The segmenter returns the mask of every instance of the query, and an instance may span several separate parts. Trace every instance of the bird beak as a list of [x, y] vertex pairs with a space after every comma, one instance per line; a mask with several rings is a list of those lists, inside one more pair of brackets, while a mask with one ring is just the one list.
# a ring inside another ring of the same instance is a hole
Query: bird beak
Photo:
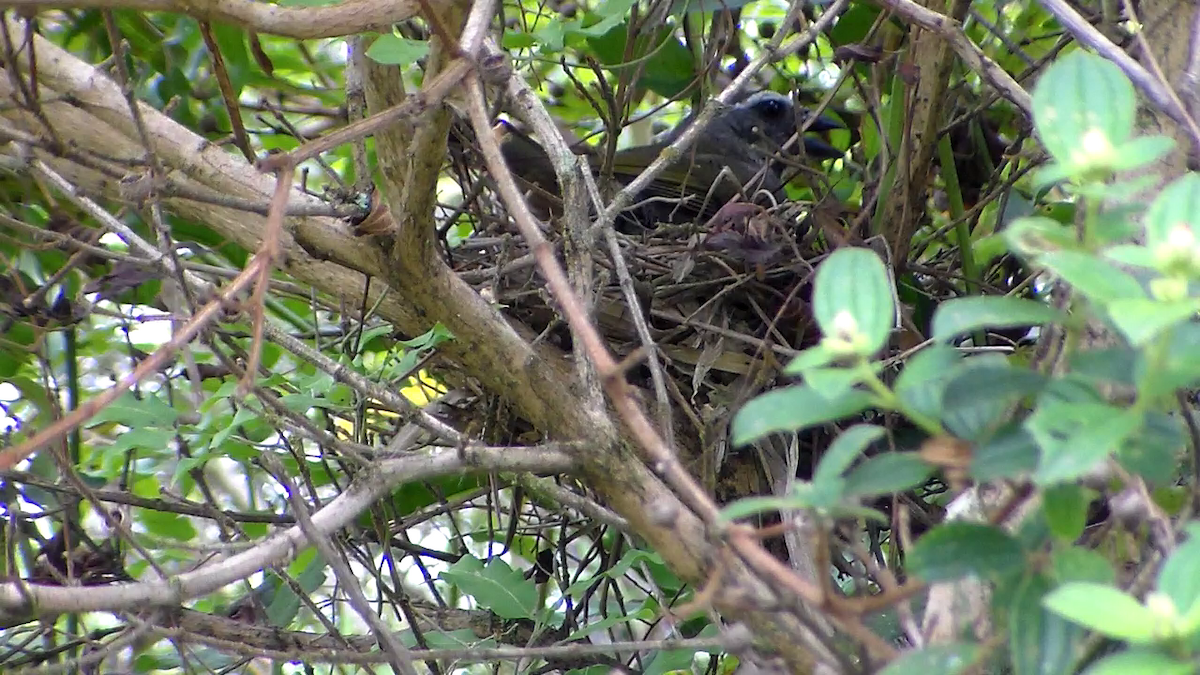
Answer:
[[[803, 139], [805, 152], [808, 156], [820, 159], [835, 159], [844, 157], [845, 152], [837, 149], [819, 138], [806, 134]], [[818, 115], [806, 120], [807, 126], [807, 132], [823, 132], [835, 129], [842, 129], [846, 128], [844, 124], [838, 120], [825, 115]]]
[[816, 131], [818, 132], [845, 128], [844, 124], [837, 120], [825, 115], [818, 115], [808, 123], [808, 131]]
[[807, 136], [804, 139], [805, 153], [810, 157], [822, 159], [836, 159], [845, 157], [845, 151], [839, 150], [831, 145], [815, 137]]

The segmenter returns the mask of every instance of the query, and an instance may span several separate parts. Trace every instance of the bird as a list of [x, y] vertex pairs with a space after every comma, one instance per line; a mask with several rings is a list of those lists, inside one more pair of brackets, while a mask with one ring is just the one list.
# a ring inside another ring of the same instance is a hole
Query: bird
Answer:
[[[786, 198], [782, 176], [784, 165], [781, 149], [804, 124], [810, 132], [844, 128], [844, 124], [823, 115], [813, 116], [807, 109], [796, 106], [788, 96], [769, 90], [758, 91], [737, 104], [722, 107], [690, 149], [673, 165], [666, 168], [651, 184], [634, 198], [632, 205], [618, 216], [617, 228], [628, 233], [651, 228], [656, 224], [705, 221], [739, 194], [749, 198], [759, 190], [768, 191], [777, 203]], [[552, 165], [544, 149], [527, 135], [510, 126], [503, 131], [501, 149], [507, 164], [539, 212], [553, 214], [560, 210], [559, 190]], [[616, 151], [611, 168], [613, 178], [623, 186], [633, 181], [694, 122], [691, 116], [650, 144]], [[806, 156], [822, 159], [838, 158], [844, 154], [818, 138], [805, 136], [803, 143]], [[593, 171], [599, 173], [601, 160], [586, 149]]]

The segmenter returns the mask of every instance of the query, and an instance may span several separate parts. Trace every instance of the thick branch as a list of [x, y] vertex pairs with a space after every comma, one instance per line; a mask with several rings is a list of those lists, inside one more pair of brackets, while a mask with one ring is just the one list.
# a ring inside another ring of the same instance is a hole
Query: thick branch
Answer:
[[199, 20], [229, 23], [256, 32], [305, 39], [336, 37], [366, 32], [389, 32], [393, 24], [415, 16], [420, 5], [412, 0], [351, 0], [335, 5], [311, 7], [292, 7], [250, 0], [9, 0], [5, 6], [27, 13], [57, 9], [112, 9], [182, 13]]
[[[457, 336], [438, 349], [491, 392], [505, 397], [523, 417], [554, 438], [582, 441], [577, 447], [586, 449], [585, 478], [608, 505], [628, 520], [630, 529], [657, 550], [682, 579], [703, 585], [715, 570], [712, 542], [700, 521], [637, 458], [633, 445], [623, 437], [608, 411], [581, 404], [570, 365], [562, 354], [544, 346], [536, 348], [490, 304], [451, 271], [439, 256], [402, 251], [406, 273], [398, 275], [373, 240], [352, 238], [344, 224], [329, 218], [289, 218], [281, 241], [284, 271], [324, 291], [360, 301], [363, 276], [348, 269], [386, 278], [392, 287], [374, 291], [368, 302], [378, 302], [379, 314], [405, 332], [420, 333], [439, 320]], [[110, 78], [35, 35], [33, 43], [38, 55], [39, 85], [45, 116], [76, 149], [127, 159], [133, 166], [143, 156], [124, 96]], [[172, 603], [204, 593], [291, 555], [305, 539], [296, 527], [245, 553], [194, 571], [169, 583], [129, 584], [94, 589], [82, 597], [72, 589], [38, 587], [32, 600], [36, 606], [54, 611], [82, 611]], [[245, 161], [210, 144], [147, 105], [140, 109], [159, 160], [192, 182], [233, 197], [262, 200], [273, 191], [274, 179], [255, 172]], [[811, 646], [802, 639], [803, 628], [791, 614], [779, 611], [778, 593], [739, 565], [722, 570], [723, 609], [746, 618], [748, 624], [787, 656], [792, 664], [812, 663]], [[183, 217], [207, 224], [213, 231], [247, 249], [256, 248], [265, 228], [265, 218], [233, 209], [171, 198], [163, 204]], [[343, 496], [312, 517], [317, 528], [339, 527], [379, 494], [373, 482]], [[115, 198], [121, 190], [118, 181], [41, 150], [37, 154], [88, 188]], [[1, 118], [31, 134], [45, 135], [34, 116], [8, 107]], [[0, 606], [11, 611], [27, 607], [27, 599], [15, 585], [0, 586]], [[9, 22], [15, 43], [24, 39], [22, 23]], [[11, 95], [11, 77], [0, 77], [0, 95]], [[311, 202], [295, 193], [293, 203]], [[402, 198], [391, 205], [408, 207]], [[448, 461], [441, 454], [430, 461]], [[409, 474], [396, 481], [421, 477]]]
[[[886, 210], [878, 222], [888, 224], [884, 233], [896, 266], [901, 270], [905, 264], [912, 237], [925, 216], [926, 193], [932, 176], [931, 169], [938, 140], [938, 131], [946, 117], [948, 102], [946, 96], [957, 38], [962, 35], [958, 25], [969, 6], [969, 1], [957, 0], [952, 4], [950, 18], [935, 14], [936, 20], [927, 16], [931, 11], [908, 0], [883, 3], [904, 7], [911, 15], [923, 18], [922, 26], [930, 25], [926, 30], [914, 31], [906, 65], [914, 74], [915, 81], [908, 91], [904, 104], [906, 128], [900, 147], [892, 149], [898, 164], [895, 181], [882, 206]], [[1027, 99], [1023, 89], [1014, 84], [1015, 89]], [[1008, 96], [1014, 96], [1009, 91], [1000, 90]]]
[[1032, 104], [1030, 95], [998, 64], [986, 56], [980, 48], [966, 36], [961, 27], [963, 15], [953, 10], [949, 17], [911, 0], [875, 0], [875, 3], [941, 38], [967, 66], [977, 73], [1002, 96], [1014, 104], [1028, 117], [1032, 117]]

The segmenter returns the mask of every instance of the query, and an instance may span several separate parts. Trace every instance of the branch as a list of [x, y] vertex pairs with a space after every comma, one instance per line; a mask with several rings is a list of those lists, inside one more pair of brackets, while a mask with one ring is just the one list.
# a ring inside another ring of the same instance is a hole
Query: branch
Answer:
[[[722, 631], [719, 635], [705, 638], [625, 641], [597, 644], [580, 643], [528, 646], [530, 632], [517, 621], [502, 620], [487, 610], [466, 610], [431, 606], [414, 602], [414, 608], [421, 631], [442, 631], [471, 630], [480, 640], [489, 639], [524, 646], [483, 648], [469, 645], [458, 649], [413, 649], [409, 652], [418, 660], [453, 660], [465, 663], [526, 659], [539, 659], [561, 661], [606, 655], [621, 655], [643, 650], [714, 649], [733, 651], [746, 647], [745, 630], [731, 629]], [[385, 663], [384, 655], [375, 649], [377, 642], [375, 636], [359, 635], [339, 637], [300, 631], [283, 631], [271, 626], [260, 626], [190, 610], [184, 610], [165, 625], [154, 625], [148, 622], [133, 620], [156, 634], [168, 636], [180, 643], [211, 644], [229, 652], [259, 658], [320, 663], [355, 664]]]
[[388, 627], [381, 616], [371, 608], [370, 603], [362, 589], [362, 585], [347, 561], [329, 540], [329, 534], [318, 531], [308, 510], [308, 505], [301, 496], [295, 484], [289, 476], [278, 458], [268, 453], [262, 453], [261, 458], [267, 468], [284, 487], [300, 529], [334, 573], [335, 577], [348, 597], [350, 606], [371, 629], [394, 671], [403, 675], [417, 675], [410, 651]]
[[[890, 148], [896, 168], [889, 194], [882, 196], [876, 216], [877, 234], [885, 234], [893, 265], [900, 274], [906, 265], [912, 237], [925, 216], [926, 193], [932, 176], [932, 168], [941, 125], [952, 102], [946, 99], [953, 62], [952, 50], [973, 57], [976, 62], [967, 61], [987, 80], [1007, 78], [1007, 85], [1000, 91], [1004, 96], [1022, 100], [1028, 113], [1029, 97], [1005, 72], [985, 57], [961, 31], [959, 22], [969, 7], [969, 0], [951, 0], [949, 18], [909, 0], [882, 0], [881, 4], [928, 29], [914, 32], [903, 68], [913, 73], [903, 100], [892, 101], [891, 105], [896, 114], [902, 115], [905, 127], [898, 147]], [[886, 184], [881, 190], [890, 190]]]
[[[1200, 128], [1167, 82], [1148, 71], [1123, 49], [1114, 43], [1093, 26], [1068, 4], [1062, 0], [1039, 0], [1039, 4], [1061, 24], [1080, 42], [1096, 50], [1100, 55], [1116, 64], [1146, 97], [1177, 124], [1186, 130], [1194, 148], [1200, 151]], [[1145, 58], [1153, 58], [1147, 50]]]
[[[378, 314], [406, 333], [420, 333], [439, 320], [457, 336], [438, 351], [492, 394], [506, 397], [517, 413], [554, 439], [578, 441], [572, 454], [579, 464], [538, 461], [535, 470], [579, 470], [603, 502], [627, 520], [631, 531], [654, 548], [684, 581], [703, 584], [713, 566], [713, 546], [704, 526], [633, 454], [633, 444], [621, 434], [609, 411], [582, 402], [571, 366], [561, 353], [545, 345], [532, 347], [524, 333], [451, 271], [439, 256], [407, 257], [403, 274], [381, 253], [375, 240], [353, 238], [344, 223], [325, 217], [288, 218], [280, 237], [282, 271], [333, 296], [360, 299], [363, 294], [362, 274], [386, 278], [391, 287], [373, 283], [365, 302], [377, 304]], [[104, 74], [34, 34], [31, 49], [37, 54], [39, 94], [45, 98], [42, 109], [71, 152], [135, 163], [145, 155], [121, 90]], [[170, 581], [94, 588], [80, 598], [76, 588], [27, 587], [28, 597], [16, 583], [0, 585], [0, 617], [35, 607], [51, 613], [178, 603], [290, 557], [305, 538], [296, 526], [242, 554], [207, 565]], [[146, 105], [138, 105], [157, 158], [184, 179], [230, 197], [260, 200], [272, 193], [275, 181]], [[791, 613], [779, 611], [782, 594], [738, 564], [724, 573], [719, 608], [742, 618], [801, 671], [809, 671], [817, 661], [802, 625]], [[249, 250], [257, 248], [266, 229], [265, 218], [236, 209], [173, 197], [161, 201], [180, 217], [200, 222], [228, 241]], [[399, 477], [376, 471], [312, 517], [316, 531], [324, 532], [341, 527], [396, 482], [421, 478], [420, 472]], [[33, 152], [78, 185], [117, 199], [119, 182], [37, 146]], [[47, 132], [38, 119], [12, 105], [0, 111], [5, 124], [40, 136]], [[448, 472], [462, 468], [454, 453], [432, 451], [382, 465], [428, 461]], [[20, 73], [0, 73], [0, 96], [12, 96], [13, 82], [28, 76], [25, 62]], [[9, 21], [8, 28], [15, 44], [25, 40], [23, 21]], [[291, 204], [314, 205], [317, 201], [293, 191]], [[625, 397], [615, 400], [628, 411], [638, 404]], [[655, 433], [644, 417], [638, 433]], [[703, 510], [712, 517], [711, 501]], [[519, 466], [494, 469], [520, 471]]]
[[247, 30], [302, 39], [334, 37], [367, 32], [389, 33], [392, 25], [415, 16], [420, 5], [413, 0], [348, 0], [337, 5], [312, 7], [292, 7], [249, 0], [7, 0], [5, 7], [17, 9], [23, 15], [55, 9], [107, 9], [182, 13], [199, 20], [231, 23]]
[[[468, 80], [468, 113], [490, 174], [496, 180], [500, 196], [532, 250], [544, 280], [594, 367], [615, 411], [642, 450], [654, 472], [672, 488], [674, 494], [625, 494], [617, 488], [625, 481], [641, 491], [660, 489], [645, 473], [641, 463], [623, 464], [619, 473], [613, 463], [617, 458], [602, 452], [589, 454], [580, 468], [596, 478], [594, 485], [673, 566], [681, 576], [690, 580], [706, 577], [708, 559], [698, 559], [707, 532], [719, 526], [719, 509], [684, 468], [641, 409], [620, 365], [616, 362], [570, 286], [570, 282], [554, 255], [554, 247], [546, 240], [505, 163], [495, 136], [488, 132], [490, 122], [480, 79]], [[769, 591], [760, 580], [741, 567], [726, 572], [730, 577], [721, 584], [714, 599], [734, 609], [779, 650], [797, 672], [807, 672], [816, 667], [819, 654], [826, 654], [817, 640], [805, 640], [806, 630], [793, 616], [782, 616], [772, 612], [748, 610], [746, 593], [751, 596], [751, 608], [771, 603], [768, 597], [778, 592], [778, 586]], [[795, 577], [794, 582], [805, 586], [805, 581]], [[692, 511], [683, 511], [679, 499]]]
[[873, 0], [876, 4], [895, 13], [904, 19], [932, 32], [945, 41], [966, 65], [976, 72], [1002, 96], [1018, 107], [1028, 118], [1032, 119], [1032, 105], [1030, 95], [1000, 66], [988, 57], [962, 31], [960, 22], [909, 0]]
[[[80, 593], [78, 588], [28, 584], [20, 582], [0, 583], [0, 625], [6, 625], [33, 610], [44, 616], [72, 612], [139, 610], [152, 606], [175, 606], [184, 601], [211, 593], [230, 583], [246, 578], [264, 568], [289, 562], [309, 545], [308, 538], [298, 524], [269, 537], [253, 547], [230, 557], [221, 558], [167, 580], [113, 584], [88, 588], [87, 593]], [[326, 537], [346, 526], [400, 484], [468, 471], [491, 472], [570, 472], [576, 463], [565, 453], [542, 449], [537, 451], [521, 448], [482, 448], [469, 446], [463, 449], [439, 448], [416, 452], [403, 458], [384, 460], [354, 480], [344, 492], [311, 516], [312, 532]]]

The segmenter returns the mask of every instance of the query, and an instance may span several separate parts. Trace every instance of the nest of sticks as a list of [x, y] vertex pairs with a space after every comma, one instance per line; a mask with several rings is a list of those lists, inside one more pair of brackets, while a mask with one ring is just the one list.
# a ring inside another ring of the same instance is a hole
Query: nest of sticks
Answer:
[[[663, 224], [635, 232], [617, 232], [616, 237], [629, 278], [623, 283], [602, 235], [587, 256], [593, 266], [593, 320], [617, 358], [634, 355], [638, 361], [629, 371], [629, 380], [644, 388], [648, 410], [664, 399], [675, 415], [677, 444], [686, 458], [699, 459], [698, 471], [719, 494], [718, 473], [742, 472], [753, 485], [733, 487], [731, 496], [769, 492], [760, 473], [728, 464], [727, 427], [733, 413], [747, 400], [776, 384], [781, 366], [820, 337], [808, 307], [814, 266], [825, 253], [821, 240], [830, 238], [830, 231], [845, 231], [838, 220], [846, 214], [830, 199], [820, 203], [791, 202], [770, 206], [736, 202], [725, 205], [712, 217], [683, 224]], [[482, 164], [462, 162], [459, 174], [464, 193], [477, 195], [462, 208], [472, 217], [474, 235], [446, 249], [448, 258], [460, 276], [541, 339], [570, 350], [572, 337], [555, 301], [547, 289], [526, 242], [517, 232], [499, 198], [488, 188], [489, 178], [462, 168]], [[552, 232], [557, 223], [549, 223], [549, 237], [564, 264], [568, 257], [562, 234]], [[646, 342], [652, 344], [663, 385], [656, 389]], [[629, 298], [635, 297], [642, 316], [636, 316]], [[801, 457], [820, 456], [811, 447]]]

